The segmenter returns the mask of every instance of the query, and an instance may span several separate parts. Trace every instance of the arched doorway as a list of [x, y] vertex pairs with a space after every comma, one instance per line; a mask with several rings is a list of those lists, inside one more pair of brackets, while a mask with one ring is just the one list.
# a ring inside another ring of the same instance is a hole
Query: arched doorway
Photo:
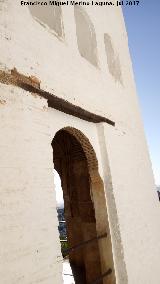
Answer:
[[67, 231], [67, 237], [70, 250], [68, 251], [69, 255], [69, 259], [76, 284], [90, 284], [94, 283], [107, 284], [115, 283], [114, 269], [110, 234], [109, 229], [105, 198], [103, 183], [98, 173], [98, 164], [94, 150], [89, 141], [79, 130], [69, 127], [67, 127], [57, 132], [52, 142], [54, 167], [59, 174], [61, 179], [64, 200], [65, 216]]

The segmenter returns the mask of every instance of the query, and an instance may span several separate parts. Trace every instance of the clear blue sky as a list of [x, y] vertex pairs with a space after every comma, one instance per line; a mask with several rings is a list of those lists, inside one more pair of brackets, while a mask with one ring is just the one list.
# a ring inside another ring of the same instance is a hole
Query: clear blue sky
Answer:
[[160, 0], [140, 0], [140, 6], [136, 7], [130, 6], [132, 7], [124, 6], [123, 11], [129, 40], [129, 46], [132, 59], [133, 66], [136, 83], [144, 125], [152, 163], [156, 184], [160, 184]]

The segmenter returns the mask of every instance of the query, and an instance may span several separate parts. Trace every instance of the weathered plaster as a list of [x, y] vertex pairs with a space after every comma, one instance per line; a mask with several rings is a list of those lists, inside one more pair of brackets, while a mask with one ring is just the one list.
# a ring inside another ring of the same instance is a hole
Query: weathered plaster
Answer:
[[41, 89], [40, 86], [41, 81], [37, 78], [35, 76], [31, 76], [27, 77], [22, 74], [20, 74], [15, 68], [9, 72], [6, 73], [5, 71], [0, 71], [0, 82], [4, 84], [10, 85], [17, 86], [31, 93], [36, 96], [37, 95], [44, 98], [48, 100], [48, 106], [56, 109], [68, 114], [75, 115], [73, 116], [78, 117], [84, 120], [97, 123], [98, 122], [105, 122], [113, 126], [115, 126], [115, 122], [114, 122], [107, 118], [97, 115], [86, 110], [67, 101]]
[[[121, 10], [115, 7], [95, 8], [84, 8], [94, 26], [97, 44], [98, 69], [80, 55], [77, 44], [75, 20], [73, 7], [63, 7], [62, 13], [65, 38], [61, 39], [54, 35], [53, 31], [39, 24], [31, 15], [27, 7], [21, 7], [18, 0], [1, 0], [0, 5], [0, 35], [1, 39], [0, 52], [1, 56], [0, 69], [8, 73], [15, 68], [28, 79], [35, 91], [4, 82], [0, 82], [0, 152], [1, 156], [0, 165], [0, 193], [1, 197], [0, 212], [0, 236], [1, 248], [0, 279], [3, 284], [29, 284], [33, 283], [62, 284], [62, 260], [58, 238], [56, 204], [53, 179], [53, 168], [51, 143], [57, 131], [68, 126], [80, 130], [89, 140], [92, 145], [97, 157], [99, 168], [99, 173], [105, 186], [106, 204], [110, 229], [117, 284], [147, 284], [160, 282], [159, 267], [160, 244], [159, 246], [160, 232], [159, 204], [154, 189], [154, 182], [137, 99], [131, 63], [128, 49], [127, 38]], [[98, 116], [109, 118], [116, 123], [114, 127], [106, 123], [96, 124], [48, 107], [47, 99], [39, 94], [42, 90], [58, 98]], [[110, 35], [114, 47], [118, 54], [123, 81], [123, 85], [116, 81], [110, 73], [106, 58], [104, 39], [105, 33]]]
[[107, 34], [105, 32], [104, 37], [104, 41], [106, 53], [108, 66], [110, 72], [115, 79], [117, 81], [118, 81], [123, 84], [122, 78], [121, 69], [119, 58], [119, 57], [116, 53], [116, 52], [113, 47], [112, 40], [111, 42], [111, 37]]

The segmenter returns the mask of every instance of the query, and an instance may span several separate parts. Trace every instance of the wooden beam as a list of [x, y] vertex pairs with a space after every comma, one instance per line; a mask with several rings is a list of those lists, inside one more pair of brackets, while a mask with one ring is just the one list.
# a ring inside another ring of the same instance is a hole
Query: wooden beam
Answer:
[[28, 77], [22, 74], [20, 74], [15, 68], [10, 72], [12, 73], [7, 73], [3, 71], [0, 71], [0, 82], [4, 84], [11, 85], [13, 85], [21, 88], [34, 94], [36, 94], [48, 100], [48, 106], [55, 109], [65, 113], [79, 118], [86, 121], [96, 123], [104, 122], [113, 126], [115, 126], [115, 122], [107, 118], [93, 113], [86, 110], [63, 99], [56, 96], [55, 95], [41, 89], [40, 86], [40, 80], [33, 76]]

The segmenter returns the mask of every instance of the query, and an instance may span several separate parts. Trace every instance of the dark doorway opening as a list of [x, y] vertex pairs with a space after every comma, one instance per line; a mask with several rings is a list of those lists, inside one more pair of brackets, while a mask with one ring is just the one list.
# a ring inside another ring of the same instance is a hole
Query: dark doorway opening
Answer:
[[[63, 191], [64, 205], [64, 212], [66, 224], [68, 247], [69, 245], [68, 255], [74, 278], [76, 284], [87, 284], [98, 283], [102, 284], [109, 283], [114, 283], [113, 260], [111, 254], [111, 243], [106, 240], [107, 234], [107, 225], [103, 218], [107, 218], [106, 209], [103, 213], [97, 210], [101, 209], [103, 212], [103, 207], [105, 208], [105, 197], [103, 191], [103, 186], [101, 180], [99, 180], [97, 161], [95, 155], [93, 158], [93, 149], [87, 140], [83, 140], [83, 136], [77, 131], [78, 137], [76, 137], [76, 132], [72, 133], [72, 128], [66, 128], [57, 132], [52, 142], [54, 167], [60, 177]], [[104, 253], [104, 248], [108, 249], [108, 257]], [[107, 271], [111, 271], [106, 276], [101, 278]], [[104, 236], [101, 241], [100, 235]], [[99, 192], [97, 192], [97, 187], [99, 188]], [[97, 278], [99, 282], [95, 282]], [[107, 257], [110, 259], [106, 261]]]

